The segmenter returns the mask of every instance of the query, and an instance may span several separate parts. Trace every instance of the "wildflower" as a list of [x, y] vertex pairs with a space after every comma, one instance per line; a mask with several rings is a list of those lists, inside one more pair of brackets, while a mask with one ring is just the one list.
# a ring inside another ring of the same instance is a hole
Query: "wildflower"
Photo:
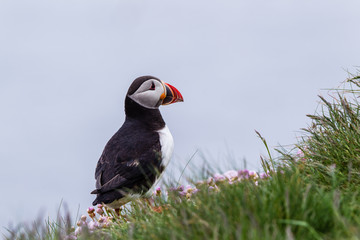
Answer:
[[106, 217], [100, 217], [98, 221], [100, 223], [104, 223], [106, 219]]
[[93, 231], [97, 229], [99, 225], [98, 224], [96, 221], [90, 221], [88, 224], [88, 229], [91, 231]]
[[96, 210], [92, 207], [89, 207], [87, 210], [87, 211], [89, 214], [94, 212]]
[[171, 187], [167, 189], [169, 190], [167, 191], [172, 192], [177, 191], [177, 188]]
[[271, 176], [267, 173], [261, 173], [260, 175], [260, 179], [265, 179], [270, 177]]
[[226, 177], [218, 173], [214, 174], [213, 178], [214, 182], [221, 182], [226, 180]]
[[103, 223], [103, 227], [107, 228], [108, 227], [111, 225], [112, 221], [113, 218], [111, 217], [106, 217], [105, 221]]
[[193, 186], [188, 185], [183, 191], [179, 192], [180, 196], [184, 196], [188, 199], [190, 199], [192, 195], [198, 192], [199, 190], [195, 187], [191, 187]]
[[249, 177], [254, 180], [258, 179], [259, 178], [258, 174], [254, 171], [249, 171]]
[[195, 187], [187, 186], [186, 191], [188, 193], [192, 195], [198, 192], [200, 190]]
[[249, 177], [249, 171], [245, 169], [246, 170], [239, 170], [238, 172], [238, 176], [240, 179], [240, 180], [244, 179], [248, 179]]
[[218, 192], [219, 190], [219, 188], [215, 185], [213, 186], [209, 186], [208, 191], [209, 192]]
[[188, 193], [186, 191], [182, 191], [180, 192], [179, 193], [180, 196], [184, 196]]
[[98, 226], [99, 228], [103, 228], [105, 224], [106, 222], [107, 224], [107, 217], [100, 217], [98, 221]]
[[238, 179], [238, 175], [239, 175], [237, 171], [233, 170], [230, 170], [226, 172], [223, 174], [228, 180], [230, 182], [228, 183], [236, 181]]
[[197, 194], [195, 193], [199, 192], [199, 189], [195, 187], [192, 189], [192, 194]]
[[102, 208], [98, 208], [96, 211], [96, 213], [100, 214], [98, 215], [103, 215], [104, 213], [103, 209]]
[[93, 219], [95, 216], [95, 212], [94, 214], [95, 210], [93, 207], [89, 207], [87, 210], [89, 217]]
[[185, 190], [184, 188], [181, 189], [183, 189], [180, 193], [179, 191], [180, 196], [185, 196], [188, 194], [186, 193], [191, 193], [191, 186], [187, 185], [189, 186], [186, 186]]
[[184, 193], [184, 186], [182, 185], [178, 186], [180, 187], [175, 188], [173, 187], [169, 188], [169, 191], [172, 192], [176, 192], [181, 196], [185, 195], [184, 194], [183, 191]]
[[215, 184], [214, 178], [213, 177], [209, 177], [211, 178], [208, 178], [207, 183], [209, 186], [214, 186]]
[[296, 155], [300, 158], [304, 157], [304, 152], [299, 148]]
[[191, 193], [186, 193], [186, 195], [185, 195], [187, 200], [190, 200], [191, 196]]
[[87, 218], [87, 216], [86, 215], [82, 215], [80, 219], [81, 219], [81, 221], [85, 222]]
[[155, 191], [155, 195], [158, 196], [162, 195], [161, 194], [161, 188], [159, 187], [157, 187]]
[[107, 228], [111, 225], [111, 221], [106, 222], [104, 223], [104, 227]]

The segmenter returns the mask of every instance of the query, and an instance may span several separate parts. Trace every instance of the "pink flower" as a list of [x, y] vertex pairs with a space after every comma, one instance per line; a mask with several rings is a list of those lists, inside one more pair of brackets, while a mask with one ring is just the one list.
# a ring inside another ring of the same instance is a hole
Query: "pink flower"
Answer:
[[106, 221], [106, 217], [100, 217], [98, 221], [100, 223], [104, 223]]
[[97, 229], [99, 225], [98, 224], [98, 223], [94, 221], [90, 221], [88, 224], [88, 229], [91, 231], [93, 231]]
[[220, 180], [220, 182], [226, 180], [225, 176], [222, 175], [218, 173], [215, 173], [213, 177], [213, 178], [215, 182], [219, 182]]
[[182, 189], [184, 190], [178, 193], [182, 196], [186, 196], [187, 193], [191, 192], [191, 187], [192, 186], [188, 185], [184, 188], [186, 189]]
[[104, 213], [103, 209], [102, 208], [98, 208], [96, 211], [96, 213], [100, 214], [98, 215], [103, 215]]
[[87, 216], [86, 215], [82, 215], [80, 219], [81, 221], [85, 222], [87, 218]]
[[192, 190], [192, 194], [197, 194], [195, 193], [199, 192], [199, 188], [198, 190], [196, 187]]
[[298, 149], [297, 154], [298, 157], [300, 158], [304, 157], [304, 154], [302, 150], [300, 149]]
[[210, 187], [211, 186], [215, 185], [215, 181], [213, 177], [209, 177], [207, 181], [207, 183]]
[[107, 227], [110, 226], [111, 222], [111, 218], [107, 217], [103, 216], [105, 217], [100, 217], [98, 221], [98, 227], [101, 228]]
[[180, 196], [186, 196], [187, 199], [190, 199], [191, 196], [199, 191], [196, 187], [191, 187], [193, 186], [188, 185], [183, 191], [179, 192]]
[[233, 181], [237, 180], [238, 176], [239, 175], [237, 171], [233, 170], [230, 170], [228, 171], [223, 174], [228, 180], [229, 181]]
[[271, 176], [267, 173], [261, 173], [260, 175], [260, 179], [265, 179], [270, 177]]
[[213, 186], [209, 186], [208, 191], [209, 192], [215, 192], [219, 191], [219, 188], [215, 185]]
[[94, 213], [95, 209], [93, 207], [89, 207], [87, 210], [88, 213], [91, 214], [89, 213]]
[[238, 171], [238, 175], [240, 179], [248, 179], [249, 177], [249, 171], [245, 169], [246, 170], [240, 170]]
[[184, 193], [184, 187], [185, 186], [181, 185], [180, 186], [176, 188], [172, 187], [168, 190], [172, 192], [176, 192], [181, 196], [183, 196], [187, 193]]
[[158, 196], [162, 195], [161, 194], [161, 188], [159, 187], [157, 187], [155, 191], [155, 195]]
[[249, 171], [249, 175], [252, 179], [256, 179], [259, 178], [258, 174], [254, 171]]

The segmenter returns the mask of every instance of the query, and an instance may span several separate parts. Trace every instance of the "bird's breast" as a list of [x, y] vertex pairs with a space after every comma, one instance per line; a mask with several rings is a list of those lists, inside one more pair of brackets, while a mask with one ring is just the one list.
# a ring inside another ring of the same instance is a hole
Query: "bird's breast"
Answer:
[[165, 127], [157, 131], [159, 135], [160, 144], [161, 148], [162, 159], [162, 163], [161, 165], [165, 168], [168, 164], [169, 163], [172, 156], [174, 147], [174, 143], [173, 138], [170, 132], [168, 127], [165, 124]]
[[[165, 127], [157, 131], [159, 135], [159, 140], [160, 142], [162, 159], [161, 166], [162, 166], [164, 170], [171, 160], [174, 147], [174, 142], [171, 133], [166, 125], [165, 126]], [[151, 188], [143, 195], [147, 196], [151, 196], [153, 192], [155, 187], [159, 182], [164, 172], [164, 171], [160, 174], [161, 175], [156, 177], [155, 181]]]

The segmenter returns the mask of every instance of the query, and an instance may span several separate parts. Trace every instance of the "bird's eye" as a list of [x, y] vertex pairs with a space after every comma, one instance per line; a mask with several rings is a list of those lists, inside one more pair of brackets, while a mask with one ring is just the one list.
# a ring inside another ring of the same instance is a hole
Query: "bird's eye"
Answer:
[[149, 90], [155, 90], [155, 85], [153, 81]]

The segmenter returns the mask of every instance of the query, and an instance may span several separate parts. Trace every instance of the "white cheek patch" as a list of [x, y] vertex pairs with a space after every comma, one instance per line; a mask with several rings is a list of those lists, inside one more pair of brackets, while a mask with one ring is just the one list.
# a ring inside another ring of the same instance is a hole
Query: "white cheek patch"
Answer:
[[[160, 100], [160, 98], [164, 91], [164, 89], [162, 85], [158, 80], [154, 80], [150, 79], [150, 80], [145, 81], [139, 88], [136, 92], [129, 96], [129, 97], [140, 105], [147, 108], [154, 109], [158, 108], [158, 104]], [[153, 83], [155, 84], [155, 90], [150, 90], [152, 82]]]

